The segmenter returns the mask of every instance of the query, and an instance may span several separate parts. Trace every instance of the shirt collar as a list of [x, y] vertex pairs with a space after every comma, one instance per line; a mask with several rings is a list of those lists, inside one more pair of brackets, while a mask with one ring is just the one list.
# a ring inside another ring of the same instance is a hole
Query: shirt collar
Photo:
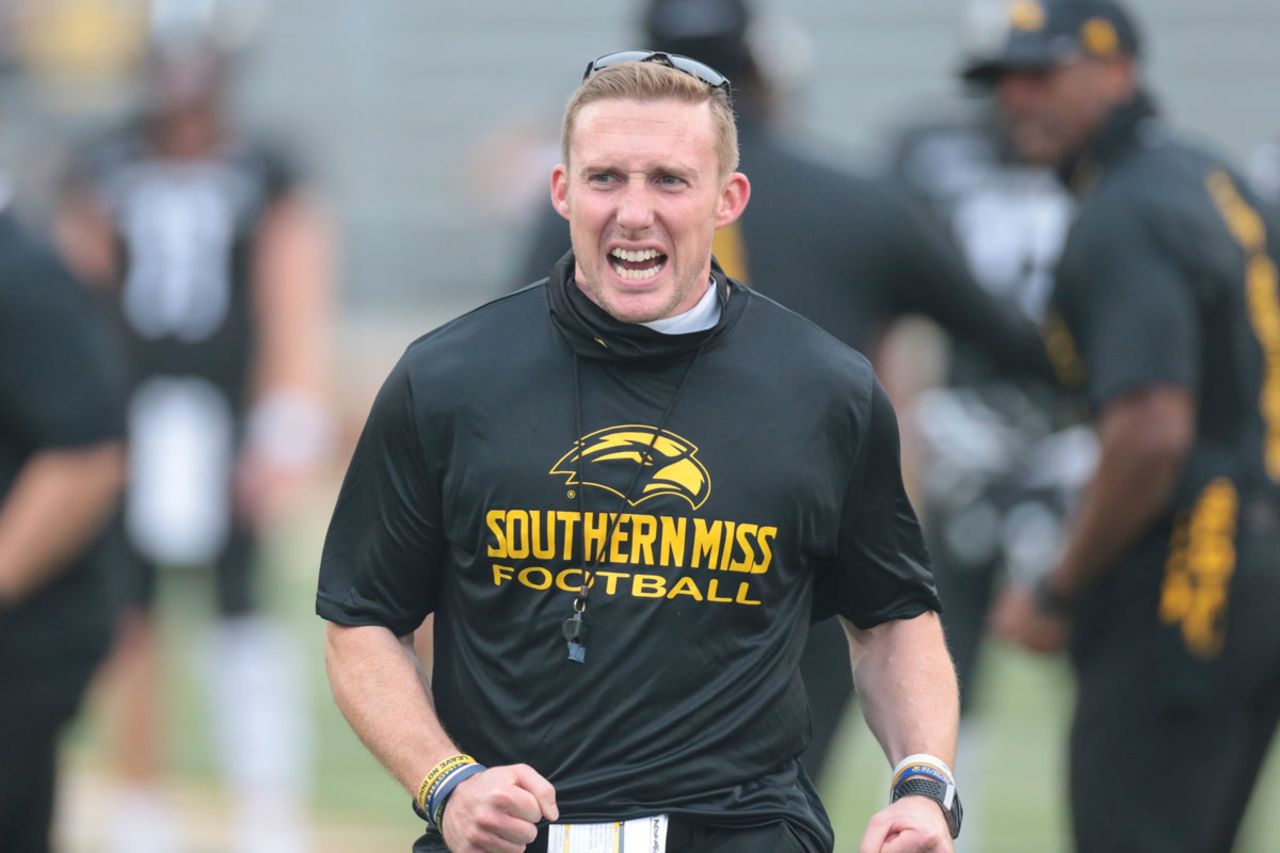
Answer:
[[665, 334], [675, 334], [699, 332], [713, 328], [719, 322], [720, 306], [713, 279], [709, 279], [705, 293], [692, 308], [675, 316], [664, 318], [641, 324], [655, 331]]
[[743, 287], [726, 276], [716, 261], [712, 258], [710, 298], [718, 303], [718, 315], [710, 327], [697, 326], [668, 333], [656, 331], [644, 324], [622, 322], [614, 318], [588, 298], [574, 280], [575, 261], [570, 251], [557, 263], [546, 285], [551, 319], [565, 341], [575, 353], [586, 358], [620, 362], [661, 364], [685, 359], [705, 344], [711, 347], [727, 336], [746, 308]]
[[1065, 162], [1058, 170], [1059, 177], [1067, 188], [1077, 196], [1088, 195], [1102, 172], [1140, 141], [1142, 128], [1159, 115], [1154, 103], [1145, 92], [1139, 91], [1129, 100], [1117, 106], [1080, 151]]

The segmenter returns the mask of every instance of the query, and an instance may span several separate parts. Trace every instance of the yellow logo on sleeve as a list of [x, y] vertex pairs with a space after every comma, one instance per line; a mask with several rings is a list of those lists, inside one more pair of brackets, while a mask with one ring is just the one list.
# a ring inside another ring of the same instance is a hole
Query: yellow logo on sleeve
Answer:
[[[653, 427], [640, 425], [623, 425], [598, 430], [577, 440], [573, 448], [556, 462], [549, 473], [566, 477], [566, 486], [579, 485], [578, 476], [581, 471], [582, 484], [602, 489], [624, 498], [633, 507], [652, 498], [664, 495], [677, 496], [687, 501], [693, 509], [699, 508], [710, 496], [711, 482], [709, 472], [696, 456], [698, 448], [686, 439], [665, 430], [657, 434]], [[637, 467], [643, 468], [629, 497], [624, 492], [635, 476]]]

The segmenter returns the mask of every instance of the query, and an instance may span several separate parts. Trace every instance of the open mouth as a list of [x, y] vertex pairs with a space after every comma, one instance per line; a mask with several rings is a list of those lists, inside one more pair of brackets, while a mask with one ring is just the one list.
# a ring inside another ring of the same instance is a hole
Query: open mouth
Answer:
[[654, 249], [630, 250], [615, 248], [609, 254], [610, 264], [619, 277], [627, 280], [642, 281], [653, 278], [661, 271], [667, 260], [667, 256]]

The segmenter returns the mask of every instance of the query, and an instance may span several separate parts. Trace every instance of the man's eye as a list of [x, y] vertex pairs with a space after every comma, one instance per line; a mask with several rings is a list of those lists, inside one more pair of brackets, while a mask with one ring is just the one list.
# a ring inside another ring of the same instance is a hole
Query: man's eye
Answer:
[[608, 185], [613, 182], [615, 178], [612, 174], [604, 173], [600, 173], [596, 174], [590, 175], [588, 179], [589, 183], [596, 185]]
[[658, 178], [658, 182], [661, 186], [668, 187], [677, 187], [683, 185], [684, 183], [683, 179], [673, 175], [663, 175]]

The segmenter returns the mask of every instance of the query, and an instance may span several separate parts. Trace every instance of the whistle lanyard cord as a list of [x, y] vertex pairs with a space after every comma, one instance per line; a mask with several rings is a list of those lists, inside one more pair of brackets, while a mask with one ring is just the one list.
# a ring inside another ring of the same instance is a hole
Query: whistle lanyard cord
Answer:
[[576, 442], [579, 446], [575, 458], [575, 478], [577, 482], [577, 497], [582, 563], [584, 570], [582, 583], [573, 603], [574, 614], [585, 614], [589, 595], [590, 583], [601, 562], [602, 554], [606, 551], [617, 521], [628, 503], [644, 469], [653, 463], [653, 449], [659, 436], [663, 431], [705, 346], [705, 341], [695, 351], [662, 413], [657, 426], [634, 473], [618, 505], [618, 509], [609, 515], [603, 542], [588, 567], [585, 531], [586, 522], [584, 498], [585, 485], [581, 473], [583, 447], [580, 357], [575, 354], [573, 364], [573, 379], [574, 385]]

